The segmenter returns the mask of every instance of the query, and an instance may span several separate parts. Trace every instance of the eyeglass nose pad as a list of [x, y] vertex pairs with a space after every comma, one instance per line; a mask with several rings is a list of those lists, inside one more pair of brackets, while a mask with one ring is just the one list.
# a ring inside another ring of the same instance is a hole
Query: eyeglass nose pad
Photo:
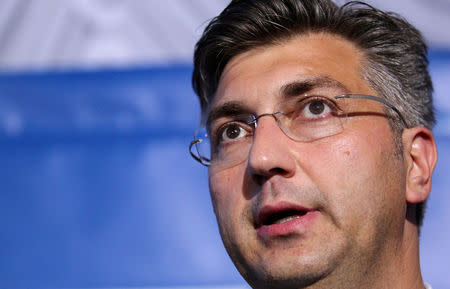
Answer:
[[277, 122], [277, 124], [279, 120], [278, 119], [276, 116], [276, 114], [281, 114], [281, 112], [276, 112], [272, 113], [265, 113], [255, 116], [253, 116], [253, 120], [250, 121], [249, 124], [254, 124], [255, 128], [257, 127], [258, 121], [261, 117], [266, 116], [273, 116]]

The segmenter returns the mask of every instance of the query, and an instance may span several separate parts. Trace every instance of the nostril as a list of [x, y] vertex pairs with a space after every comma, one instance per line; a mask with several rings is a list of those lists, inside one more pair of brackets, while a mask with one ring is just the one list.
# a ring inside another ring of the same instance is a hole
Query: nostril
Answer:
[[280, 175], [287, 175], [288, 173], [287, 171], [281, 168], [273, 168], [265, 172], [258, 172], [254, 171], [253, 174], [253, 178], [256, 184], [261, 185], [263, 185], [265, 181], [269, 179], [271, 176]]
[[268, 171], [273, 175], [283, 175], [287, 174], [287, 170], [286, 172], [284, 169], [276, 167], [277, 168], [273, 168]]
[[262, 186], [264, 183], [266, 179], [266, 177], [260, 174], [255, 174], [254, 173], [253, 178], [255, 182], [258, 186]]

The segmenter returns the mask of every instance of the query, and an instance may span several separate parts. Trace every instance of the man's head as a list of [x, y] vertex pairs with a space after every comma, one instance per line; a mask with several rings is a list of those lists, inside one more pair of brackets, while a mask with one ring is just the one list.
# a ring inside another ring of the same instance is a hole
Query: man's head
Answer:
[[[209, 172], [211, 196], [225, 247], [241, 273], [252, 286], [293, 288], [310, 285], [330, 287], [344, 281], [361, 286], [372, 284], [395, 266], [407, 271], [403, 261], [416, 264], [417, 255], [406, 253], [415, 243], [405, 244], [405, 236], [417, 238], [417, 225], [421, 223], [423, 205], [429, 193], [436, 152], [431, 130], [434, 120], [431, 98], [432, 86], [427, 70], [426, 47], [419, 32], [400, 18], [360, 4], [350, 4], [340, 8], [330, 1], [295, 0], [259, 1], [234, 1], [208, 25], [196, 48], [194, 60], [193, 86], [200, 98], [204, 120], [213, 145]], [[369, 95], [386, 100], [389, 104], [363, 98], [338, 98], [334, 96], [350, 94]], [[394, 253], [403, 254], [402, 261], [392, 259]], [[243, 120], [242, 115], [254, 115], [253, 121]]]

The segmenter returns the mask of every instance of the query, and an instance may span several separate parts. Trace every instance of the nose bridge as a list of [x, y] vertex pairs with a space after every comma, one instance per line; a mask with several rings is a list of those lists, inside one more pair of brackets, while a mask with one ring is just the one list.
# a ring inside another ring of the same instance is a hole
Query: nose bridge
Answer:
[[[255, 117], [255, 128], [252, 145], [248, 156], [249, 168], [255, 174], [267, 176], [276, 173], [289, 174], [294, 171], [295, 165], [295, 161], [290, 152], [291, 146], [289, 142], [291, 141], [280, 127], [276, 116], [277, 112], [273, 113], [267, 113], [261, 114]], [[272, 118], [261, 118], [265, 116], [272, 116]]]
[[289, 138], [293, 139], [289, 132], [287, 131], [284, 123], [283, 122], [283, 118], [277, 117], [278, 114], [284, 114], [280, 111], [275, 111], [277, 112], [269, 113], [264, 113], [254, 117], [254, 119], [252, 123], [254, 123], [254, 128], [256, 131], [256, 127], [257, 129], [259, 119], [265, 116], [272, 116], [281, 132], [283, 132], [285, 136], [289, 137]]

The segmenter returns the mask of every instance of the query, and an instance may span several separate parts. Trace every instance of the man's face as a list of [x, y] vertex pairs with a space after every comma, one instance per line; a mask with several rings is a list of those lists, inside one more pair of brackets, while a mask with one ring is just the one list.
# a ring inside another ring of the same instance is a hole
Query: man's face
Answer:
[[[280, 129], [272, 116], [260, 117], [247, 160], [230, 167], [211, 166], [209, 170], [210, 191], [222, 238], [229, 254], [240, 272], [253, 287], [283, 286], [287, 288], [294, 284], [309, 284], [321, 280], [322, 286], [339, 278], [357, 278], [364, 275], [365, 271], [377, 268], [395, 254], [400, 242], [406, 205], [404, 194], [405, 181], [403, 163], [396, 155], [392, 132], [387, 119], [373, 114], [354, 116], [346, 123], [345, 128], [341, 133], [309, 142], [297, 142], [286, 136]], [[250, 108], [256, 114], [274, 112], [282, 97], [280, 93], [283, 86], [315, 79], [327, 79], [308, 89], [307, 94], [333, 94], [353, 93], [377, 95], [361, 77], [362, 56], [359, 50], [349, 42], [329, 34], [308, 34], [291, 39], [281, 44], [253, 49], [234, 57], [227, 65], [222, 75], [217, 92], [211, 105], [212, 109], [217, 109], [231, 102]], [[380, 104], [373, 101], [371, 111], [383, 112]]]

